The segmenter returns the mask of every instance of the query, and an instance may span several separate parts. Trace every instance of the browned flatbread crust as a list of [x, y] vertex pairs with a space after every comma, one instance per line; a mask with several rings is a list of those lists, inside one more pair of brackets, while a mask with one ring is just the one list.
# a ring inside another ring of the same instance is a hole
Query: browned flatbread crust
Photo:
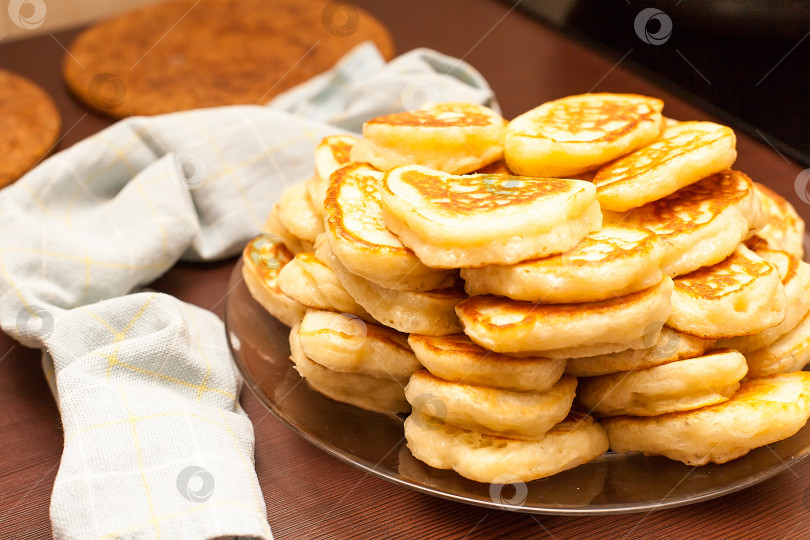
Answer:
[[368, 13], [351, 5], [315, 0], [180, 0], [143, 7], [94, 26], [81, 34], [72, 45], [64, 60], [63, 75], [70, 89], [83, 101], [93, 108], [111, 116], [152, 115], [196, 108], [240, 104], [259, 104], [329, 68], [350, 49], [367, 40], [374, 41], [386, 59], [394, 56], [393, 42], [387, 29]]
[[37, 163], [53, 146], [59, 134], [61, 122], [59, 113], [51, 98], [45, 91], [30, 80], [4, 70], [0, 70], [0, 188], [13, 183]]

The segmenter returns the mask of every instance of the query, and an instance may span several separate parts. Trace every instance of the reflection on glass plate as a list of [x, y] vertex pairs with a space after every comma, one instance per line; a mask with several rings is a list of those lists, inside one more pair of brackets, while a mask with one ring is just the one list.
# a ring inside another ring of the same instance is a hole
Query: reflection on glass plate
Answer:
[[231, 276], [225, 319], [232, 353], [248, 387], [271, 412], [310, 443], [337, 458], [371, 474], [424, 493], [470, 504], [531, 513], [569, 515], [639, 512], [684, 505], [721, 496], [761, 482], [789, 468], [810, 453], [810, 423], [789, 439], [756, 450], [731, 463], [694, 468], [663, 458], [609, 453], [590, 463], [545, 479], [512, 486], [493, 486], [468, 480], [451, 471], [435, 469], [415, 459], [405, 445], [401, 416], [374, 413], [333, 401], [312, 390], [299, 376], [289, 360], [288, 328], [267, 313], [251, 296], [242, 280], [240, 261]]

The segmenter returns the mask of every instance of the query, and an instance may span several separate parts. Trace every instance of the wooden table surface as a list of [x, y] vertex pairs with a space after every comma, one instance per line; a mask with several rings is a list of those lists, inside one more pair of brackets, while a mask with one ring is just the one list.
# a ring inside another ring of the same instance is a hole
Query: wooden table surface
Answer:
[[[312, 447], [271, 416], [256, 399], [245, 390], [241, 401], [254, 423], [256, 438], [256, 467], [267, 505], [268, 519], [277, 538], [491, 538], [498, 537], [521, 538], [806, 538], [810, 535], [810, 459], [753, 488], [699, 505], [645, 514], [582, 518], [525, 515], [472, 507], [423, 495], [368, 476]], [[680, 119], [711, 119], [708, 115], [626, 70], [617, 58], [604, 58], [503, 3], [481, 0], [387, 2], [359, 0], [355, 3], [371, 11], [391, 28], [399, 53], [423, 45], [463, 59], [478, 68], [493, 86], [508, 119], [547, 100], [565, 95], [594, 91], [634, 92], [661, 97], [666, 101], [665, 114]], [[61, 455], [62, 437], [59, 415], [40, 370], [38, 351], [26, 349], [0, 333], [0, 538], [50, 538], [49, 498]], [[62, 83], [59, 69], [65, 46], [77, 35], [74, 30], [0, 45], [0, 66], [31, 78], [52, 94], [63, 116], [63, 137], [57, 149], [63, 149], [106, 126], [111, 122], [86, 110], [69, 96]], [[156, 289], [211, 310], [221, 316], [226, 282], [235, 261], [203, 265], [179, 264], [152, 286]], [[789, 197], [807, 220], [808, 208], [795, 195], [794, 180], [802, 168], [777, 154], [764, 142], [738, 133], [738, 168]], [[633, 31], [633, 21], [615, 21]], [[661, 54], [675, 53], [661, 45]]]

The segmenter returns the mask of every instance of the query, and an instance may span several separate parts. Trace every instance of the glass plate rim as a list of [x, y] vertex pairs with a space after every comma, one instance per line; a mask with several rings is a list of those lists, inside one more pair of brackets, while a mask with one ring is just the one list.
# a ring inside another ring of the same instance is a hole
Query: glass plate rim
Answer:
[[[229, 321], [229, 304], [234, 290], [242, 279], [241, 275], [242, 261], [238, 260], [229, 279], [224, 310], [224, 324], [230, 353], [245, 384], [253, 395], [264, 407], [287, 427], [307, 442], [327, 454], [361, 471], [399, 486], [432, 496], [459, 503], [492, 509], [521, 513], [543, 515], [570, 516], [589, 516], [630, 514], [672, 509], [722, 497], [754, 486], [788, 470], [793, 465], [810, 455], [810, 446], [791, 456], [790, 460], [751, 475], [742, 480], [717, 490], [680, 498], [647, 503], [610, 504], [578, 507], [528, 506], [499, 502], [473, 499], [421, 485], [377, 469], [364, 463], [359, 459], [352, 459], [344, 452], [303, 429], [284, 413], [277, 406], [262, 390], [253, 378], [232, 342]], [[401, 423], [402, 419], [393, 413], [386, 414], [364, 411], [370, 414], [381, 414], [394, 418]], [[606, 454], [596, 459], [613, 459]]]

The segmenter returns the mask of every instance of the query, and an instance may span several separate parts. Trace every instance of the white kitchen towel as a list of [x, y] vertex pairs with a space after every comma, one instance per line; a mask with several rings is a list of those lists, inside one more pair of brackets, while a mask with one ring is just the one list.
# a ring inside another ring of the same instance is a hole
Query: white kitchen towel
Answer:
[[170, 268], [178, 259], [211, 260], [235, 255], [257, 231], [284, 188], [313, 174], [313, 148], [323, 136], [361, 128], [362, 119], [408, 107], [417, 86], [431, 101], [462, 100], [496, 105], [485, 80], [466, 64], [423, 49], [384, 64], [374, 48], [363, 44], [351, 52], [334, 69], [282, 95], [268, 106], [236, 106], [126, 119], [48, 159], [0, 194], [0, 326], [26, 346], [42, 348], [45, 371], [52, 365], [66, 441], [51, 500], [51, 524], [57, 539], [116, 538], [212, 538], [231, 536], [271, 539], [264, 501], [253, 466], [254, 439], [251, 424], [237, 402], [242, 384], [228, 351], [223, 326], [214, 315], [164, 294], [135, 292]]
[[303, 83], [270, 101], [271, 107], [304, 117], [340, 126], [350, 131], [360, 132], [364, 121], [381, 115], [427, 107], [438, 102], [457, 101], [481, 104], [500, 112], [499, 106], [488, 84], [482, 76], [463, 61], [425, 48], [415, 49], [396, 58], [387, 64], [372, 43], [358, 45], [355, 51], [339, 61], [334, 68]]

